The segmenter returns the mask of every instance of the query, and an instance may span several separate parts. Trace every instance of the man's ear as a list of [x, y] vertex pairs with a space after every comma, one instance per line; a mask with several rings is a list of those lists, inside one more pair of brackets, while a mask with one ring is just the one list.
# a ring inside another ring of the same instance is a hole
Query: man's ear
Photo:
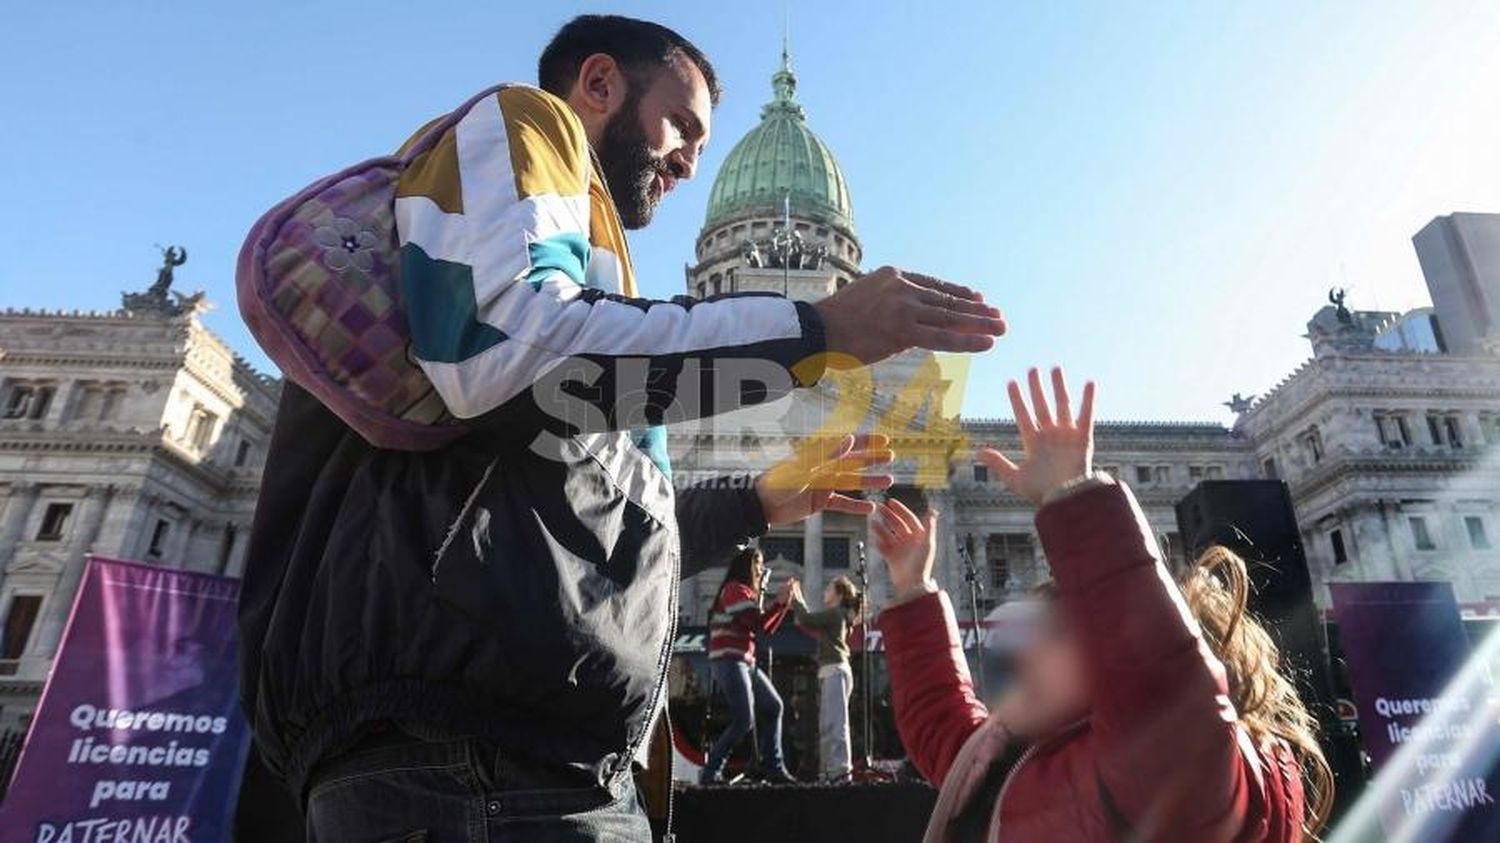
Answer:
[[578, 77], [570, 97], [570, 102], [586, 124], [606, 121], [625, 102], [627, 81], [614, 58], [604, 53], [595, 53], [584, 60], [580, 67]]

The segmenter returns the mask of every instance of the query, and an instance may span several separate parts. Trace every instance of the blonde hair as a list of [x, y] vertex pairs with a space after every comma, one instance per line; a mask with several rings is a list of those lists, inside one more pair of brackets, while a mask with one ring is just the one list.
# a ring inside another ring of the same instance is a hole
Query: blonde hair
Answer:
[[1262, 624], [1247, 610], [1250, 584], [1246, 561], [1223, 546], [1210, 546], [1179, 580], [1180, 589], [1212, 652], [1225, 666], [1230, 697], [1240, 723], [1258, 746], [1284, 742], [1298, 761], [1303, 775], [1305, 808], [1302, 823], [1304, 840], [1313, 840], [1329, 818], [1334, 796], [1334, 778], [1317, 739], [1317, 724], [1298, 694], [1296, 687], [1281, 670], [1282, 659], [1278, 647]]

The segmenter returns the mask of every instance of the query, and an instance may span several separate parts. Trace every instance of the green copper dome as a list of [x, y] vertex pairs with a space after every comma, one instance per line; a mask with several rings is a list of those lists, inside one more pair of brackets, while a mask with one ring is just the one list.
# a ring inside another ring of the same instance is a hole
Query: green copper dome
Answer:
[[705, 227], [743, 216], [781, 216], [788, 195], [793, 215], [801, 218], [826, 222], [852, 232], [852, 210], [846, 181], [830, 148], [807, 127], [803, 107], [795, 101], [796, 78], [784, 51], [782, 65], [772, 79], [774, 99], [763, 107], [761, 122], [733, 147], [719, 170], [711, 190]]

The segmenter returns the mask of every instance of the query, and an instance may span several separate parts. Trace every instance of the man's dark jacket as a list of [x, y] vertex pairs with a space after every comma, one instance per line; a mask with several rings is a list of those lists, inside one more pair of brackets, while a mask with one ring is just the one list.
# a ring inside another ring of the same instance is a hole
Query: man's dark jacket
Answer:
[[[267, 765], [299, 794], [317, 762], [353, 742], [369, 724], [386, 721], [495, 740], [517, 759], [579, 773], [580, 778], [613, 789], [628, 775], [663, 705], [680, 577], [717, 562], [767, 526], [749, 478], [724, 478], [674, 492], [670, 477], [628, 431], [569, 432], [538, 448], [535, 413], [508, 411], [503, 424], [483, 424], [453, 445], [428, 454], [374, 449], [305, 391], [288, 382], [279, 407], [247, 558], [240, 609], [243, 702]], [[802, 337], [733, 353], [775, 362], [786, 371], [823, 350], [823, 327], [812, 307], [798, 303]], [[680, 373], [683, 360], [652, 359], [652, 384], [666, 383]], [[785, 393], [775, 386], [757, 391], [742, 387], [732, 404], [756, 403]], [[595, 391], [588, 399], [604, 405], [616, 400]], [[709, 386], [699, 398], [717, 401]]]

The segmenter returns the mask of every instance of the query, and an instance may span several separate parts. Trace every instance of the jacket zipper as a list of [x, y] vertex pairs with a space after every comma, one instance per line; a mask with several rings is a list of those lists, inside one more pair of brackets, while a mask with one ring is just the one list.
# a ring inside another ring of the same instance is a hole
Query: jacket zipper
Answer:
[[[656, 711], [660, 706], [662, 718], [670, 718], [662, 703], [661, 698], [666, 682], [677, 624], [677, 602], [679, 594], [680, 552], [675, 545], [671, 551], [671, 575], [668, 606], [669, 618], [667, 633], [658, 658], [657, 674], [651, 697], [650, 711]], [[642, 729], [640, 734], [630, 741], [615, 774], [628, 773], [631, 762], [643, 741], [649, 738], [651, 729]], [[671, 825], [671, 795], [669, 786], [668, 821], [665, 840], [669, 841], [673, 839]], [[667, 763], [671, 763], [670, 753]]]
[[1022, 768], [1042, 747], [1059, 741], [1086, 723], [1087, 717], [1073, 722], [1051, 738], [1033, 744], [1027, 747], [1007, 774], [997, 796], [990, 826], [995, 831], [993, 840], [1000, 840], [1001, 811], [1004, 799], [1013, 782]]
[[430, 582], [436, 584], [439, 568], [448, 550], [474, 506], [481, 492], [489, 480], [498, 462], [498, 458], [494, 458], [486, 467], [482, 475], [466, 499], [458, 515], [450, 524], [439, 546], [434, 553], [429, 572]]

